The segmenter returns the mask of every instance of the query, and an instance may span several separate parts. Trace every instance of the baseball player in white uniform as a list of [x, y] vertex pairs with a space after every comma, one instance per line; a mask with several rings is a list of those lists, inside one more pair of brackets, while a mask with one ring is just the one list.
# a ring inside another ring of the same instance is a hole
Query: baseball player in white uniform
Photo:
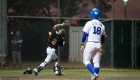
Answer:
[[[100, 13], [99, 9], [95, 8], [91, 11], [90, 16], [93, 19], [89, 21], [85, 24], [85, 25], [83, 29], [83, 33], [81, 46], [80, 50], [81, 49], [82, 52], [83, 50], [83, 62], [91, 74], [91, 80], [97, 80], [95, 79], [99, 76], [98, 75], [100, 68], [100, 62], [103, 46], [104, 48], [104, 44], [105, 34], [106, 36], [105, 31], [105, 27], [98, 19], [100, 15]], [[94, 67], [90, 61], [92, 58], [93, 60]], [[84, 44], [86, 41], [85, 50], [84, 48]]]

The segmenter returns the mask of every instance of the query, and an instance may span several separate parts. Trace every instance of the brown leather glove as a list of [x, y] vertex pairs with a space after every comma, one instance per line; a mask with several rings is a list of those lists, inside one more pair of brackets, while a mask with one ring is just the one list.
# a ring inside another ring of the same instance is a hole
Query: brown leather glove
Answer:
[[67, 27], [71, 27], [71, 23], [69, 19], [67, 19], [62, 23], [63, 25], [63, 26]]

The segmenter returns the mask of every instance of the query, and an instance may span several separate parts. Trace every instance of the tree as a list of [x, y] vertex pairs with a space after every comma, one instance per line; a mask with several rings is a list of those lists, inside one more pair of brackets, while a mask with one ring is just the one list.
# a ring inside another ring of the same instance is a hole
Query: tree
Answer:
[[[52, 7], [56, 8], [58, 11], [57, 7], [58, 9], [58, 0], [7, 0], [8, 8], [13, 7], [15, 11], [16, 12], [12, 15], [19, 16], [34, 16], [49, 17], [54, 16], [52, 17], [56, 16], [55, 17], [57, 16], [57, 11], [55, 12], [51, 12], [52, 8], [53, 9]], [[88, 5], [87, 1], [91, 1], [94, 5], [100, 9], [102, 13], [101, 12], [101, 17], [106, 18], [106, 17], [105, 13], [111, 10], [112, 6], [111, 8], [112, 5], [108, 3], [112, 1], [113, 0], [60, 0], [60, 12], [61, 16], [66, 17], [72, 17], [74, 15], [80, 14], [76, 11], [79, 9], [79, 4], [82, 4], [83, 7], [87, 7]], [[10, 15], [9, 13], [8, 15]]]
[[[48, 17], [52, 16], [51, 9], [53, 9], [50, 7], [54, 6], [52, 7], [57, 8], [58, 6], [58, 0], [8, 0], [7, 3], [8, 1], [7, 5], [8, 3], [8, 8], [12, 8], [11, 7], [15, 10], [15, 13], [12, 15], [19, 16], [26, 16], [24, 15], [33, 16], [43, 16]], [[76, 14], [76, 10], [78, 9], [78, 3], [79, 5], [82, 0], [76, 0], [78, 1], [74, 0], [60, 0], [61, 15], [63, 16], [67, 16], [71, 17], [72, 15]], [[53, 16], [58, 16], [56, 15], [58, 14], [54, 15]]]
[[106, 13], [110, 11], [111, 11], [112, 7], [113, 6], [109, 3], [112, 3], [112, 1], [117, 1], [115, 0], [91, 0], [94, 5], [98, 8], [100, 9], [101, 13], [101, 18], [107, 18]]

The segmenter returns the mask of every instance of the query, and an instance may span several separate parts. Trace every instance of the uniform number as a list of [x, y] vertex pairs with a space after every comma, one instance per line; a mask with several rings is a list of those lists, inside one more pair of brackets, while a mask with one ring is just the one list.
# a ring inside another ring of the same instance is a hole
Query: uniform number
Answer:
[[101, 32], [101, 27], [98, 27], [94, 26], [94, 28], [93, 26], [94, 30], [93, 34], [100, 34]]

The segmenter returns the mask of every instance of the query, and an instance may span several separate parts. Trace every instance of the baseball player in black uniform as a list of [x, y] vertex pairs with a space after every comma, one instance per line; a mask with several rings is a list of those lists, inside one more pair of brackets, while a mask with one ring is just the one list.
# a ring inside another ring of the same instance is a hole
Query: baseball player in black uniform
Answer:
[[64, 26], [64, 23], [60, 24], [58, 24], [54, 25], [51, 36], [50, 37], [48, 40], [48, 46], [46, 50], [47, 56], [45, 60], [43, 60], [45, 61], [41, 63], [38, 67], [34, 69], [35, 76], [37, 76], [40, 71], [43, 70], [44, 67], [47, 66], [50, 61], [53, 60], [55, 61], [55, 64], [53, 69], [55, 73], [55, 75], [61, 75], [61, 68], [58, 62], [58, 57], [55, 53], [55, 52], [59, 45], [59, 47], [60, 47], [64, 46], [65, 42], [64, 41], [64, 37], [66, 33], [64, 29], [60, 29], [59, 32], [56, 30], [58, 26], [59, 27]]

